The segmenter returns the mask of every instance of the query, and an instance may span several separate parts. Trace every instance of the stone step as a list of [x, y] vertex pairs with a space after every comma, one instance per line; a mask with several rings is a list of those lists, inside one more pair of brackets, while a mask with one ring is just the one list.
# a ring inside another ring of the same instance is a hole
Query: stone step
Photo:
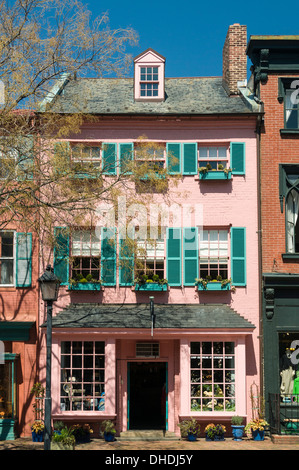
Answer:
[[299, 443], [299, 435], [277, 435], [273, 434], [272, 436], [271, 434], [271, 439], [274, 444], [281, 444], [298, 445]]
[[179, 440], [181, 436], [177, 436], [175, 433], [161, 430], [129, 430], [120, 433], [120, 436], [116, 439], [126, 441], [148, 441], [175, 440]]

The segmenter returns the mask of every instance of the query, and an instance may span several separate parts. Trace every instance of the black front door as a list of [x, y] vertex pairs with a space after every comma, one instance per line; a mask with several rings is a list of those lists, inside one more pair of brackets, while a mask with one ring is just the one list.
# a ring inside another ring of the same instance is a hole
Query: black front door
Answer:
[[129, 429], [165, 429], [166, 427], [166, 363], [152, 362], [132, 362], [128, 364], [128, 407]]

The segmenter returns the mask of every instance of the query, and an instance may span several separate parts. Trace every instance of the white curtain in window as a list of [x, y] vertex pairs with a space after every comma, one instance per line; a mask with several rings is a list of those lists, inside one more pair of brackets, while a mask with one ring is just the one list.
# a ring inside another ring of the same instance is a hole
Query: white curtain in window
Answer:
[[286, 211], [287, 219], [287, 242], [288, 252], [293, 253], [295, 252], [295, 228], [297, 221], [298, 217], [299, 201], [299, 196], [298, 191], [292, 190], [289, 195], [287, 201]]

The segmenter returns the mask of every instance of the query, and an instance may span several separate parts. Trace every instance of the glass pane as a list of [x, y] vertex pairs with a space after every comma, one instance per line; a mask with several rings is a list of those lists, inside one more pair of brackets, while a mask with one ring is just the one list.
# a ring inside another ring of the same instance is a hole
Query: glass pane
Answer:
[[202, 159], [207, 159], [208, 155], [208, 148], [206, 147], [199, 147], [199, 158]]
[[210, 147], [209, 150], [209, 157], [212, 158], [217, 158], [217, 147]]
[[0, 256], [1, 257], [13, 257], [13, 244], [14, 236], [12, 232], [1, 232], [0, 234], [1, 244], [0, 251], [1, 249]]
[[[0, 283], [4, 285], [11, 284], [13, 284], [13, 260], [0, 260]], [[27, 267], [27, 263], [26, 261], [26, 265]]]

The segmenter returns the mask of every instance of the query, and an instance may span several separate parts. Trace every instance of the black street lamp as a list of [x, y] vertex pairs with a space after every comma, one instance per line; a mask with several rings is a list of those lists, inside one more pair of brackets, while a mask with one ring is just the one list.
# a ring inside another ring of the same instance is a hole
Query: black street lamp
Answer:
[[53, 301], [57, 300], [59, 291], [60, 281], [54, 273], [53, 268], [49, 265], [48, 265], [45, 272], [38, 280], [43, 301], [47, 303], [47, 344], [46, 367], [46, 385], [45, 408], [45, 427], [44, 450], [50, 450], [51, 438], [51, 413], [52, 409], [51, 392], [51, 364], [52, 342], [52, 311]]

